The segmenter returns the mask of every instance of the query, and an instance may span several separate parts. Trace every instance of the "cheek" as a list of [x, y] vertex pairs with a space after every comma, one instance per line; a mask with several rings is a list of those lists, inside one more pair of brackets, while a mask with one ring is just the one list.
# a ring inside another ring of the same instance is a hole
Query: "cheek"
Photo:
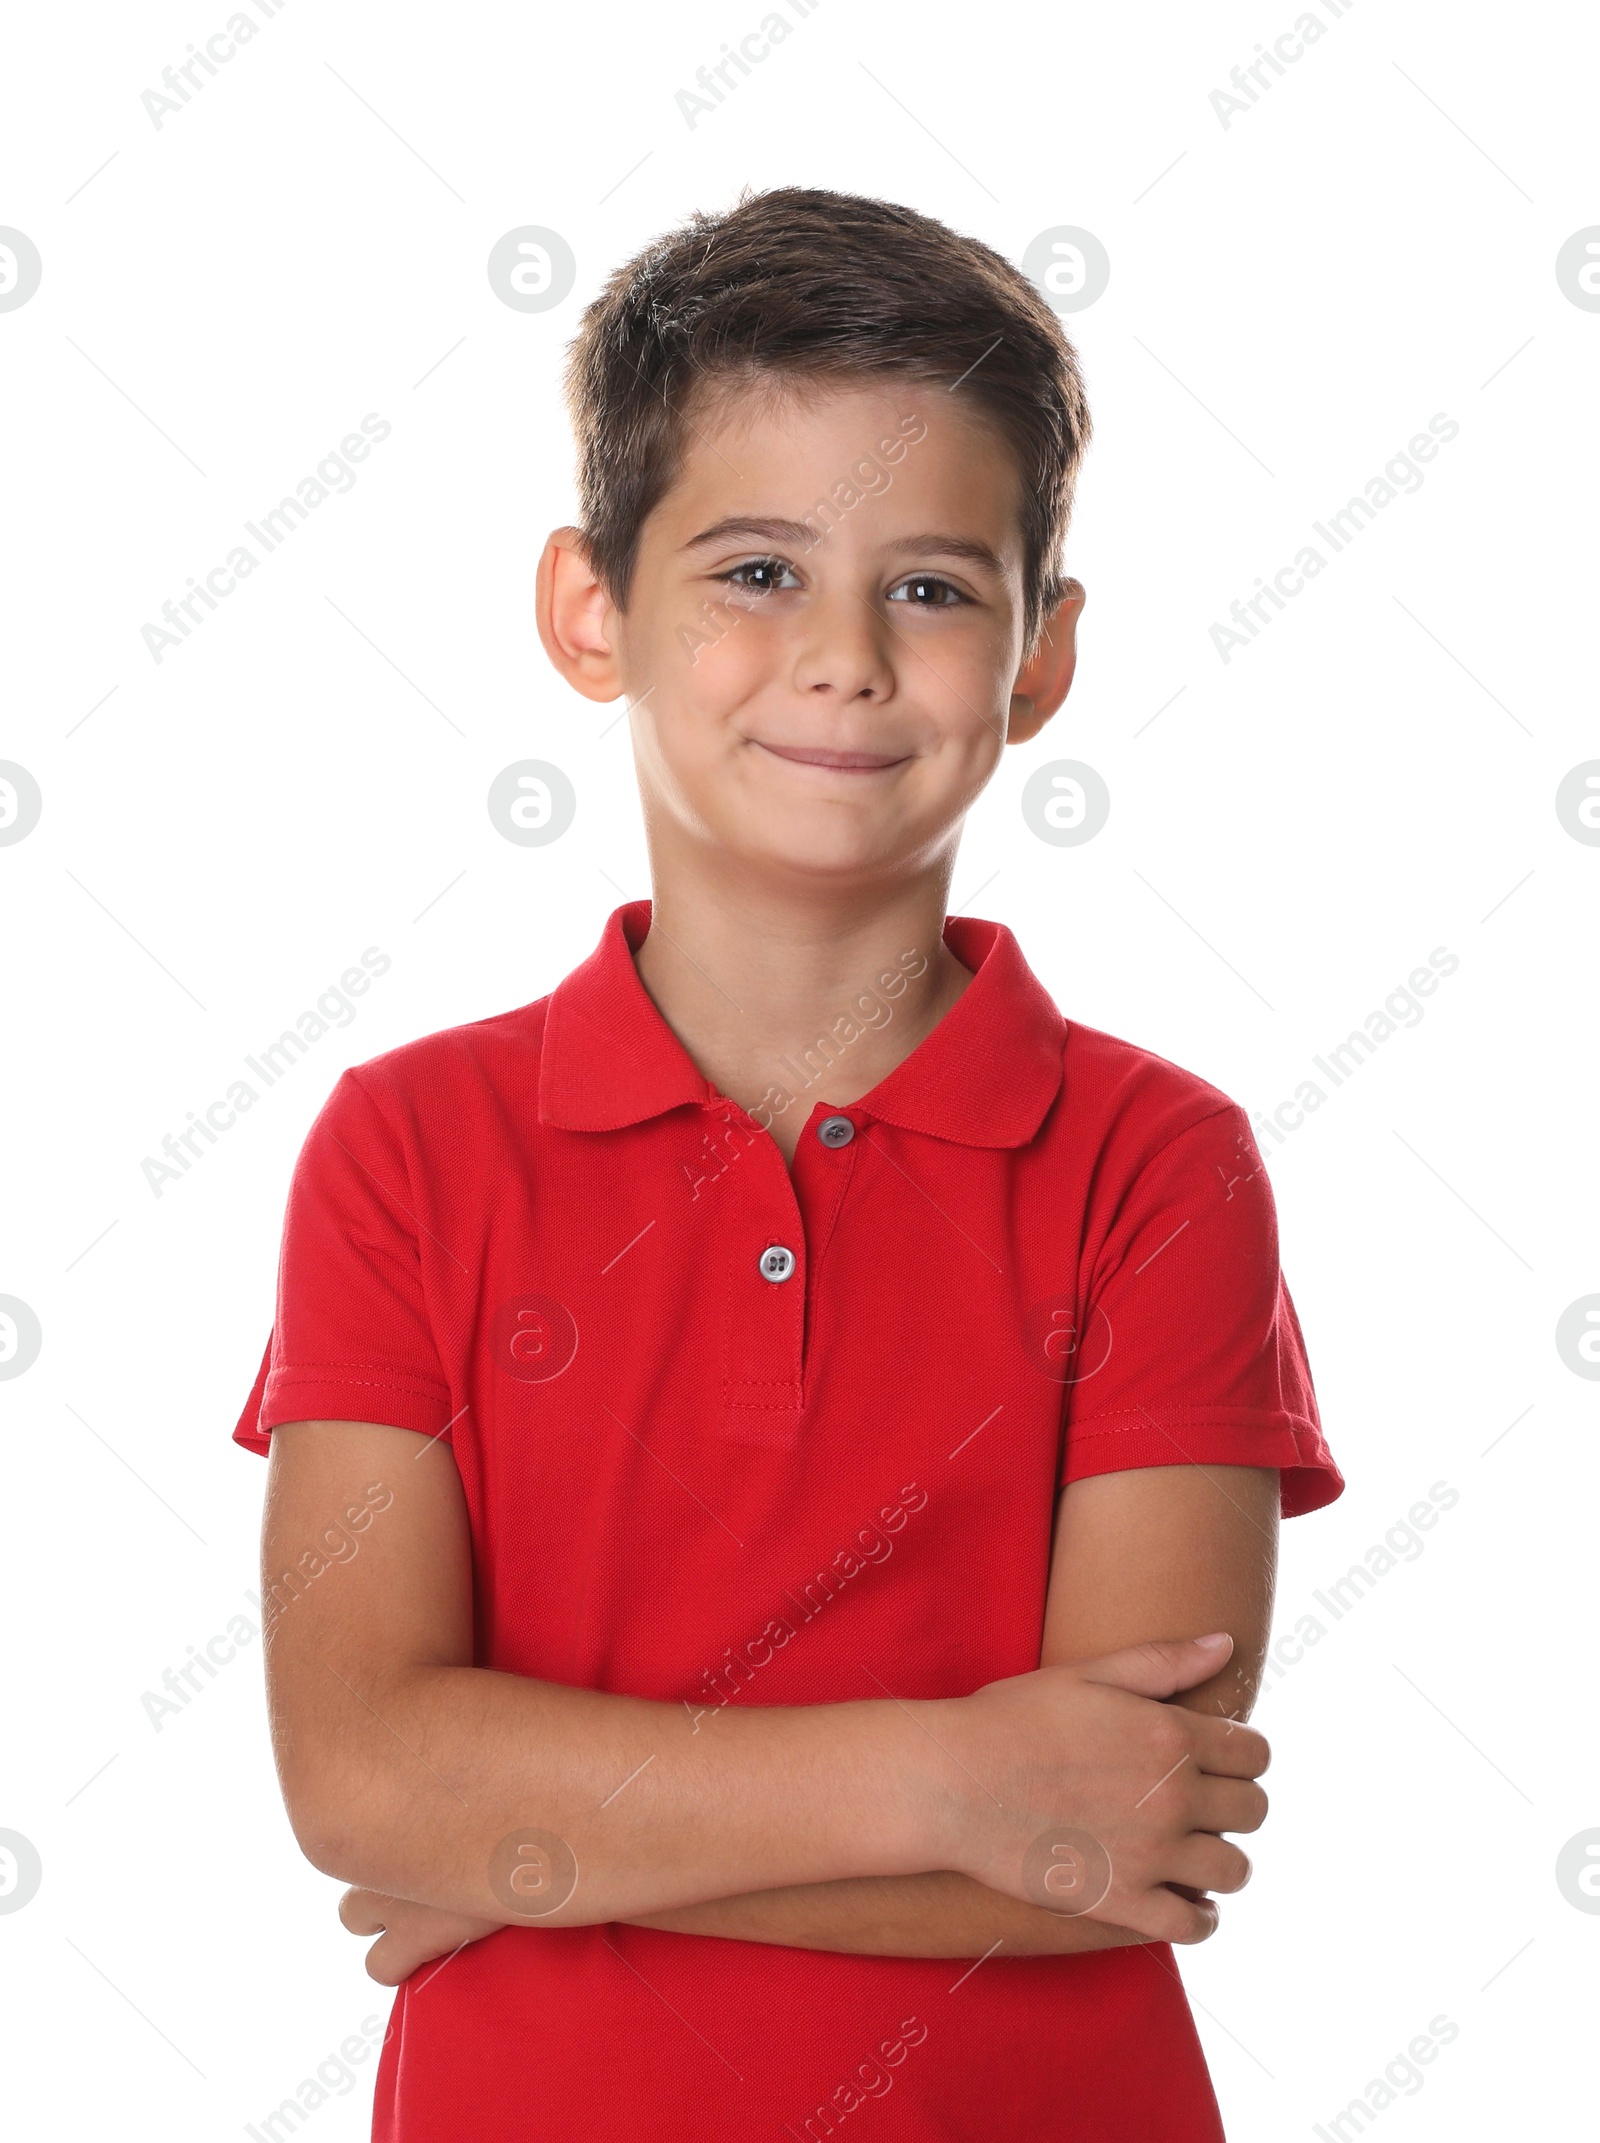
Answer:
[[753, 689], [784, 674], [785, 649], [782, 631], [773, 623], [729, 606], [716, 623], [705, 627], [706, 639], [680, 658], [684, 665], [680, 673], [684, 695], [708, 710], [723, 712], [738, 704]]
[[992, 633], [974, 630], [922, 636], [915, 652], [907, 649], [897, 667], [901, 691], [925, 712], [953, 755], [989, 766], [1002, 751], [1011, 672], [1006, 666], [1005, 652]]
[[970, 807], [989, 783], [1001, 759], [1004, 747], [998, 723], [992, 728], [987, 722], [975, 721], [963, 708], [964, 722], [959, 732], [948, 735], [939, 756], [943, 764], [940, 777], [941, 787], [958, 800], [962, 812]]
[[1002, 704], [1017, 667], [1014, 636], [1002, 623], [988, 618], [958, 616], [916, 635], [906, 631], [896, 653], [902, 686], [941, 709], [941, 719], [951, 724], [986, 720]]
[[679, 598], [652, 632], [646, 645], [630, 649], [630, 698], [655, 688], [655, 699], [669, 704], [719, 714], [771, 670], [779, 651], [771, 627], [736, 603], [719, 597], [701, 604]]
[[718, 821], [731, 794], [730, 769], [738, 769], [741, 744], [739, 715], [760, 692], [746, 652], [736, 653], [731, 638], [702, 652], [692, 668], [676, 650], [667, 651], [629, 695], [637, 703], [631, 721], [640, 778], [678, 819], [705, 830]]

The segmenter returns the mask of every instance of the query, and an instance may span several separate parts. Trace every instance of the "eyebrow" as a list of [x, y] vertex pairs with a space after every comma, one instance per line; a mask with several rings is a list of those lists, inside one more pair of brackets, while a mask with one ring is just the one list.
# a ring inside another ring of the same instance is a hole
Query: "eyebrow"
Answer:
[[[731, 516], [722, 519], [688, 540], [682, 548], [690, 551], [733, 539], [745, 538], [811, 549], [820, 541], [812, 528], [802, 521], [778, 517]], [[1004, 563], [991, 547], [977, 539], [945, 532], [930, 532], [894, 539], [886, 548], [897, 555], [936, 555], [964, 559], [1003, 577]]]

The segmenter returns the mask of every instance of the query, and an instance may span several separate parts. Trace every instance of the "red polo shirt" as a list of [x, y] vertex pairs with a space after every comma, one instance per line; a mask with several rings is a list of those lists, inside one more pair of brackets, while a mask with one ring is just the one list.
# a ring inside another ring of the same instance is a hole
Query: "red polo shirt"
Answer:
[[[818, 1044], [774, 1069], [805, 1123], [793, 1161], [695, 1069], [632, 966], [652, 912], [642, 899], [612, 912], [596, 951], [543, 1000], [394, 1049], [342, 1075], [305, 1142], [288, 1200], [273, 1337], [235, 1438], [258, 1453], [285, 1420], [359, 1418], [450, 1439], [471, 1516], [479, 1664], [577, 1686], [685, 1703], [706, 1732], [723, 1703], [810, 1705], [874, 1696], [949, 1697], [1038, 1666], [1056, 1489], [1088, 1474], [1180, 1461], [1279, 1467], [1286, 1515], [1330, 1502], [1343, 1484], [1324, 1443], [1296, 1315], [1279, 1272], [1273, 1198], [1244, 1112], [1213, 1086], [1142, 1049], [1062, 1017], [1003, 925], [952, 917], [943, 936], [975, 978], [930, 1035], [864, 1099], [834, 1107], [826, 1070], [865, 1028], [892, 1022], [905, 972], [880, 975]], [[401, 1987], [377, 2079], [374, 2135], [387, 2143], [818, 2137], [1139, 2139], [1215, 2143], [1222, 2128], [1170, 1947], [967, 1963], [834, 1954], [612, 1925], [505, 1929]]]

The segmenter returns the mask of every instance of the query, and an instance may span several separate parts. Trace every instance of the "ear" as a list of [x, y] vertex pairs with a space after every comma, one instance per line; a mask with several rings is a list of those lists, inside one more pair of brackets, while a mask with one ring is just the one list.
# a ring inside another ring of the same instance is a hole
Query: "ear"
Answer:
[[1082, 583], [1068, 577], [1058, 602], [1042, 622], [1037, 645], [1019, 672], [1013, 690], [1007, 727], [1007, 743], [1031, 741], [1063, 703], [1075, 677], [1077, 621], [1087, 599]]
[[616, 699], [624, 690], [617, 654], [612, 644], [612, 621], [615, 615], [611, 599], [589, 563], [581, 531], [569, 525], [555, 530], [549, 537], [539, 563], [536, 587], [536, 621], [541, 642], [553, 666], [574, 689], [591, 701], [606, 702]]

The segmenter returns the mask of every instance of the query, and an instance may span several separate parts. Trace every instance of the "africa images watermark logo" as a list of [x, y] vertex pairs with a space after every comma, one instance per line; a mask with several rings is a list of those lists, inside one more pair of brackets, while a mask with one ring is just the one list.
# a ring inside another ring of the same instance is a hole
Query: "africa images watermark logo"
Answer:
[[1395, 2105], [1401, 2096], [1416, 2096], [1428, 2081], [1422, 2069], [1437, 2060], [1440, 2051], [1460, 2037], [1459, 2026], [1445, 2014], [1433, 2016], [1426, 2030], [1412, 2038], [1408, 2047], [1390, 2059], [1381, 2076], [1374, 2077], [1352, 2101], [1337, 2114], [1330, 2116], [1326, 2124], [1314, 2122], [1311, 2132], [1323, 2143], [1350, 2143], [1365, 2132], [1377, 2115]]
[[845, 1585], [863, 1574], [868, 1565], [880, 1566], [891, 1558], [896, 1543], [892, 1537], [905, 1529], [910, 1515], [927, 1507], [928, 1493], [913, 1481], [903, 1485], [895, 1502], [881, 1505], [877, 1517], [858, 1527], [850, 1542], [801, 1586], [801, 1597], [786, 1589], [786, 1596], [798, 1612], [794, 1624], [782, 1613], [769, 1618], [760, 1632], [738, 1649], [725, 1646], [723, 1659], [703, 1672], [694, 1703], [683, 1698], [692, 1732], [699, 1732], [701, 1719], [714, 1716], [739, 1697], [760, 1670], [835, 1598]]
[[[187, 45], [188, 58], [164, 69], [159, 90], [146, 89], [140, 101], [155, 130], [160, 131], [167, 118], [178, 113], [220, 73], [220, 66], [230, 61], [259, 34], [260, 26], [241, 10], [230, 16], [222, 29], [207, 37], [203, 50], [191, 42]], [[252, 0], [258, 14], [269, 24], [281, 10], [286, 0]]]
[[897, 2036], [880, 2039], [876, 2053], [860, 2061], [847, 2078], [833, 2089], [803, 2121], [800, 2130], [787, 2121], [784, 2132], [801, 2143], [821, 2143], [836, 2133], [838, 2122], [866, 2105], [869, 2099], [883, 2098], [893, 2088], [896, 2069], [907, 2060], [909, 2052], [929, 2039], [928, 2027], [913, 2014], [901, 2021]]
[[1401, 1564], [1419, 1561], [1427, 1545], [1425, 1538], [1460, 1501], [1459, 1491], [1447, 1481], [1438, 1480], [1387, 1528], [1380, 1542], [1375, 1542], [1338, 1577], [1310, 1595], [1327, 1619], [1307, 1608], [1271, 1641], [1264, 1662], [1263, 1694], [1308, 1655], [1346, 1616]]
[[361, 419], [359, 430], [347, 434], [296, 487], [295, 497], [285, 496], [257, 522], [246, 520], [244, 527], [261, 549], [261, 558], [247, 544], [238, 544], [199, 581], [190, 575], [187, 593], [162, 605], [164, 624], [144, 623], [140, 633], [154, 663], [160, 665], [169, 649], [178, 648], [262, 562], [306, 520], [310, 511], [336, 493], [348, 493], [358, 481], [352, 463], [360, 463], [391, 434], [392, 425], [373, 411]]
[[[1287, 31], [1276, 37], [1270, 50], [1259, 42], [1255, 45], [1256, 59], [1232, 68], [1228, 89], [1213, 89], [1208, 100], [1224, 131], [1229, 129], [1237, 117], [1248, 112], [1307, 52], [1327, 34], [1329, 25], [1316, 11], [1305, 9]], [[1349, 12], [1354, 0], [1320, 0], [1327, 15], [1336, 22]]]
[[1427, 430], [1413, 435], [1406, 448], [1393, 454], [1382, 469], [1340, 508], [1310, 524], [1328, 550], [1307, 543], [1268, 580], [1257, 575], [1255, 594], [1233, 601], [1229, 614], [1233, 624], [1212, 623], [1210, 637], [1222, 663], [1230, 663], [1236, 651], [1247, 647], [1331, 561], [1331, 557], [1346, 549], [1399, 495], [1418, 492], [1425, 480], [1421, 465], [1434, 461], [1441, 447], [1459, 436], [1459, 423], [1441, 411], [1429, 419]]
[[1023, 819], [1035, 836], [1053, 846], [1075, 847], [1092, 840], [1107, 824], [1111, 808], [1110, 790], [1103, 777], [1087, 763], [1060, 759], [1039, 767], [1031, 774], [1022, 791], [1020, 802]]
[[[690, 132], [704, 116], [714, 112], [773, 51], [793, 34], [794, 24], [775, 9], [764, 16], [756, 28], [742, 37], [737, 49], [724, 41], [721, 60], [699, 67], [695, 77], [696, 89], [678, 89], [674, 101]], [[786, 0], [796, 23], [802, 23], [820, 6], [820, 0]]]
[[[245, 1614], [235, 1614], [222, 1630], [215, 1632], [201, 1648], [189, 1645], [186, 1659], [176, 1667], [167, 1667], [161, 1678], [161, 1689], [142, 1691], [140, 1702], [155, 1732], [160, 1733], [167, 1717], [179, 1715], [198, 1694], [260, 1634], [259, 1625]], [[244, 1596], [260, 1612], [260, 1596], [249, 1591]]]
[[1254, 1123], [1280, 1145], [1329, 1099], [1329, 1092], [1344, 1084], [1402, 1028], [1416, 1027], [1425, 1015], [1424, 999], [1434, 994], [1441, 980], [1457, 972], [1460, 958], [1443, 945], [1431, 950], [1425, 965], [1412, 969], [1405, 984], [1397, 984], [1362, 1024], [1324, 1054], [1314, 1054], [1311, 1061], [1328, 1084], [1326, 1088], [1313, 1078], [1302, 1079], [1293, 1096], [1279, 1103], [1269, 1116], [1255, 1110]]
[[286, 2143], [312, 2115], [335, 2098], [349, 2096], [358, 2082], [356, 2068], [387, 2043], [396, 2027], [375, 2014], [363, 2020], [359, 2032], [348, 2036], [318, 2064], [314, 2076], [305, 2077], [293, 2094], [257, 2123], [245, 2123], [244, 2132], [250, 2143]]
[[0, 1829], [0, 1916], [22, 1910], [37, 1893], [42, 1879], [42, 1862], [38, 1850], [27, 1836], [9, 1829]]
[[[373, 945], [360, 954], [360, 964], [349, 968], [317, 998], [315, 1007], [302, 1013], [293, 1029], [287, 1029], [273, 1042], [243, 1060], [264, 1091], [278, 1082], [331, 1028], [349, 1026], [357, 1015], [351, 999], [365, 994], [374, 979], [387, 973], [392, 963], [389, 955]], [[209, 1147], [261, 1098], [256, 1087], [241, 1076], [228, 1087], [225, 1095], [209, 1104], [201, 1115], [190, 1109], [185, 1129], [165, 1135], [161, 1143], [162, 1158], [146, 1155], [140, 1165], [154, 1196], [160, 1198], [168, 1184], [178, 1182]]]
[[42, 259], [37, 247], [25, 233], [8, 226], [0, 226], [0, 313], [20, 309], [36, 294], [42, 279]]
[[38, 1357], [42, 1343], [42, 1328], [37, 1316], [26, 1302], [9, 1295], [0, 1295], [0, 1379], [9, 1379], [23, 1375]]

